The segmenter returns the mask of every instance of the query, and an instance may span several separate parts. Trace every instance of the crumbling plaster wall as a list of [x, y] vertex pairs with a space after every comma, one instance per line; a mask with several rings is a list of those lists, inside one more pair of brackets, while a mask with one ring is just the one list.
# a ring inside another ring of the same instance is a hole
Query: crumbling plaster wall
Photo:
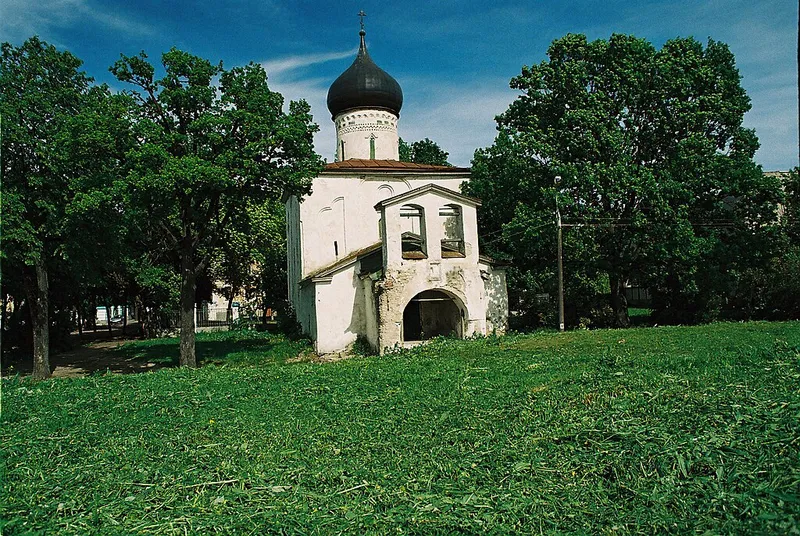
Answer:
[[427, 192], [402, 203], [418, 205], [424, 209], [427, 259], [402, 259], [402, 226], [400, 216], [400, 203], [384, 207], [381, 212], [381, 221], [383, 236], [384, 278], [376, 283], [379, 337], [379, 349], [381, 353], [403, 342], [402, 326], [404, 309], [411, 299], [424, 290], [440, 290], [452, 296], [462, 312], [462, 335], [467, 337], [476, 333], [486, 334], [486, 317], [485, 288], [479, 267], [476, 207], [460, 203], [462, 214], [465, 254], [464, 258], [442, 258], [441, 250], [442, 228], [438, 213], [439, 208], [454, 201], [435, 192]]
[[[486, 333], [483, 283], [476, 265], [471, 267], [463, 265], [466, 263], [443, 263], [437, 268], [430, 269], [425, 260], [419, 260], [416, 266], [402, 270], [387, 271], [384, 278], [375, 282], [375, 292], [377, 296], [378, 338], [378, 349], [381, 353], [403, 343], [402, 323], [404, 309], [415, 295], [427, 290], [439, 290], [451, 296], [461, 312], [461, 327], [463, 336], [467, 337], [477, 333]], [[444, 270], [441, 277], [437, 277], [440, 269]]]
[[494, 267], [490, 265], [481, 263], [480, 268], [484, 283], [486, 302], [486, 322], [487, 334], [493, 333], [502, 334], [506, 332], [508, 325], [508, 298], [506, 282], [506, 273], [504, 268], [500, 267]]
[[362, 292], [364, 300], [365, 324], [365, 330], [363, 334], [371, 347], [376, 350], [380, 347], [379, 343], [378, 312], [377, 298], [374, 292], [375, 284], [374, 286], [375, 279], [370, 275], [361, 277]]

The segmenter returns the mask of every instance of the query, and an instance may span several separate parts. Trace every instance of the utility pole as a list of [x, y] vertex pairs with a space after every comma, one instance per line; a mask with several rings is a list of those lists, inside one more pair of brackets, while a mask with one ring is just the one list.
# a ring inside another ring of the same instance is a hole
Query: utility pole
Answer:
[[[558, 202], [558, 189], [556, 188], [555, 204], [556, 206], [557, 233], [557, 246], [558, 268], [558, 298], [559, 320], [559, 331], [562, 332], [565, 330], [564, 310], [564, 292], [563, 269], [563, 256], [562, 233], [562, 222]], [[556, 187], [560, 183], [561, 177], [556, 175], [555, 180]]]

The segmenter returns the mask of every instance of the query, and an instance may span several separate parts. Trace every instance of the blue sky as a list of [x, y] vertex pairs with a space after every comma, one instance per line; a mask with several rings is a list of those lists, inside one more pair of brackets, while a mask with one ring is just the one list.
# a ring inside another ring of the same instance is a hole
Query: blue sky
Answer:
[[334, 131], [325, 103], [328, 86], [352, 62], [358, 42], [358, 10], [366, 10], [367, 44], [374, 61], [398, 80], [405, 94], [399, 134], [409, 142], [426, 137], [436, 140], [458, 165], [469, 165], [474, 149], [492, 144], [495, 134], [494, 116], [503, 111], [516, 96], [507, 83], [524, 66], [543, 61], [549, 42], [569, 32], [586, 34], [591, 38], [607, 38], [612, 33], [630, 33], [648, 39], [658, 46], [671, 37], [692, 35], [703, 42], [709, 37], [728, 43], [736, 57], [744, 85], [754, 106], [745, 119], [746, 125], [756, 130], [762, 145], [755, 158], [767, 170], [786, 170], [798, 164], [797, 95], [797, 4], [789, 0], [622, 1], [614, 0], [488, 2], [473, 0], [451, 1], [355, 1], [201, 0], [197, 1], [3, 0], [0, 6], [0, 40], [18, 44], [34, 33], [81, 58], [89, 75], [122, 89], [106, 70], [122, 53], [133, 54], [143, 50], [156, 59], [172, 45], [231, 67], [252, 61], [265, 64], [273, 87], [289, 99], [308, 99], [321, 130], [315, 139], [317, 151], [331, 161], [334, 150]]

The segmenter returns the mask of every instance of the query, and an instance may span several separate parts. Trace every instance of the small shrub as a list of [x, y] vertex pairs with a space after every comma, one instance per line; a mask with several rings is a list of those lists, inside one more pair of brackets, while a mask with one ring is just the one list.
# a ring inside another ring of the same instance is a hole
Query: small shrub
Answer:
[[377, 353], [367, 339], [363, 336], [359, 335], [356, 340], [353, 344], [351, 348], [351, 353], [356, 356], [368, 357], [377, 355]]

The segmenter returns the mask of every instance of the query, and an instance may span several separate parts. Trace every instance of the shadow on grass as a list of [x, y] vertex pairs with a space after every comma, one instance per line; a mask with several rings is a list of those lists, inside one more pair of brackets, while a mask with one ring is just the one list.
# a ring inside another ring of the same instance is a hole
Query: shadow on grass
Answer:
[[654, 325], [652, 318], [651, 319], [652, 310], [647, 308], [639, 308], [629, 307], [629, 313], [630, 327], [646, 327]]
[[[287, 350], [291, 344], [286, 341], [273, 341], [266, 339], [245, 339], [241, 340], [196, 340], [196, 353], [198, 365], [252, 362], [270, 360], [283, 361], [287, 352], [278, 350]], [[179, 361], [179, 341], [175, 339], [148, 341], [126, 345], [114, 350], [115, 354], [124, 359], [150, 363], [154, 363], [158, 368], [177, 366]]]
[[[69, 351], [51, 355], [51, 368], [54, 377], [76, 377], [108, 372], [126, 374], [138, 373], [179, 366], [179, 339], [172, 338], [131, 341], [102, 341], [81, 345]], [[198, 366], [211, 364], [241, 366], [275, 363], [281, 364], [297, 356], [309, 347], [306, 341], [289, 341], [280, 336], [263, 333], [226, 333], [200, 334], [195, 342]], [[12, 360], [3, 355], [1, 371], [4, 378], [18, 374], [25, 376], [31, 374], [32, 360], [31, 355], [21, 355]]]

